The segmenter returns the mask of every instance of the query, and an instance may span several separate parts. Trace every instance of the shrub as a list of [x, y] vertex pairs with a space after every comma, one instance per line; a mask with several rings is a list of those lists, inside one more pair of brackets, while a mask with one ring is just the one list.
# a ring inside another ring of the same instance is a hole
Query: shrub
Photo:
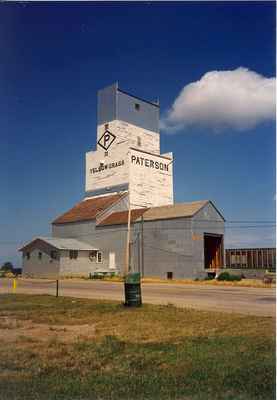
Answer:
[[9, 278], [14, 278], [15, 276], [13, 273], [8, 271], [9, 272], [4, 272], [4, 277]]
[[13, 272], [13, 270], [14, 268], [12, 263], [10, 262], [6, 262], [1, 266], [0, 270], [1, 268], [1, 271], [8, 272]]
[[242, 277], [239, 275], [231, 274], [228, 272], [222, 272], [217, 278], [217, 280], [222, 281], [241, 281]]

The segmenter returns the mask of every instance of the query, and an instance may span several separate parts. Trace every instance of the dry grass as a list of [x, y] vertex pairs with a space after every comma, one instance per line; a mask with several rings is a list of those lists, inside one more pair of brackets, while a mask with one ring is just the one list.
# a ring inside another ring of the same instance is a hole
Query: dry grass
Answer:
[[[243, 279], [240, 281], [217, 281], [216, 279], [208, 280], [203, 280], [181, 279], [174, 279], [170, 280], [166, 279], [162, 279], [155, 277], [146, 277], [140, 281], [145, 284], [150, 283], [172, 284], [193, 285], [201, 285], [207, 286], [205, 285], [228, 286], [248, 287], [259, 288], [273, 288], [277, 285], [273, 283], [265, 284], [262, 279]], [[100, 279], [108, 282], [123, 282], [124, 278], [117, 276], [113, 277], [107, 277]], [[84, 278], [87, 279], [89, 278]]]
[[[260, 279], [243, 279], [240, 281], [218, 281], [214, 279], [210, 280], [198, 280], [198, 281], [190, 279], [171, 279], [173, 280], [162, 279], [155, 277], [142, 278], [141, 282], [145, 284], [149, 283], [150, 284], [158, 283], [163, 284], [171, 284], [193, 285], [208, 286], [212, 285], [221, 286], [231, 286], [261, 288], [275, 288], [276, 284], [272, 283], [266, 284]], [[101, 279], [101, 281], [110, 282], [123, 282], [125, 278], [118, 276], [112, 277], [105, 277]], [[78, 277], [68, 276], [61, 279], [64, 280], [91, 280], [87, 277]], [[42, 278], [38, 279], [32, 278], [32, 282], [33, 281], [41, 282], [43, 280], [47, 281], [47, 278]], [[18, 278], [19, 280], [26, 278]]]
[[165, 280], [153, 277], [151, 278], [143, 278], [142, 282], [145, 283], [159, 283], [178, 284], [182, 284], [187, 285], [185, 284], [196, 285], [202, 285], [207, 286], [205, 285], [228, 286], [251, 287], [261, 288], [265, 288], [276, 287], [276, 285], [274, 284], [265, 284], [262, 280], [256, 279], [243, 279], [240, 281], [217, 281], [216, 279], [208, 280], [201, 280], [197, 281], [188, 279], [180, 280]]
[[57, 325], [45, 323], [36, 323], [31, 320], [20, 320], [12, 316], [4, 316], [0, 318], [0, 341], [3, 341], [7, 343], [13, 343], [18, 341], [36, 342], [47, 342], [52, 340], [56, 340], [63, 343], [68, 343], [73, 342], [76, 340], [87, 340], [95, 337], [95, 326], [92, 324], [68, 325]]
[[1, 295], [0, 300], [0, 400], [71, 399], [129, 399], [254, 400], [273, 400], [274, 383], [275, 347], [274, 335], [275, 321], [268, 317], [257, 317], [182, 309], [171, 306], [155, 306], [147, 305], [137, 309], [124, 308], [120, 303], [83, 299], [57, 298], [49, 296]]

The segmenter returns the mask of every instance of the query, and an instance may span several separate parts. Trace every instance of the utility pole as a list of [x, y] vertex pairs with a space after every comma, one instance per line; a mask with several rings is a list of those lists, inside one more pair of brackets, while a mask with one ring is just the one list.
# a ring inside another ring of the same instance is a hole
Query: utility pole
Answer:
[[[130, 198], [129, 196], [128, 211], [128, 217], [127, 236], [126, 247], [125, 269], [124, 273], [125, 277], [127, 275], [129, 271], [130, 257], [130, 234], [131, 214], [131, 207]], [[144, 219], [142, 214], [142, 239], [141, 237], [142, 243], [142, 277], [144, 274], [144, 256], [143, 229], [143, 225]], [[137, 205], [139, 204], [132, 203], [133, 206], [137, 206], [145, 208], [147, 208], [147, 206]]]
[[144, 225], [144, 218], [142, 214], [141, 219], [141, 274], [143, 278], [144, 276], [144, 229], [143, 231]]
[[130, 249], [130, 229], [131, 211], [130, 203], [130, 199], [129, 197], [128, 212], [128, 222], [127, 233], [126, 250], [125, 268], [125, 277], [128, 273], [129, 271], [129, 267]]

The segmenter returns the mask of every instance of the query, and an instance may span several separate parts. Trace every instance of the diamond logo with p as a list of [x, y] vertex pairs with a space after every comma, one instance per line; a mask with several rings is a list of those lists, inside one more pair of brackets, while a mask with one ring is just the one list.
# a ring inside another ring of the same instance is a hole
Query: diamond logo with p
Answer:
[[117, 137], [109, 131], [107, 129], [102, 136], [100, 138], [97, 143], [98, 143], [100, 147], [102, 147], [106, 152]]

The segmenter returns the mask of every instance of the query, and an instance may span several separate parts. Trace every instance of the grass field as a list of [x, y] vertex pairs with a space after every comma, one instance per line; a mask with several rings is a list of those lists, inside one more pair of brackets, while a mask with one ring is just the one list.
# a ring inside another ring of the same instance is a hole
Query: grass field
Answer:
[[269, 317], [256, 317], [180, 309], [170, 306], [157, 306], [147, 305], [137, 309], [127, 309], [119, 303], [67, 298], [57, 298], [49, 296], [0, 295], [0, 400], [64, 399], [68, 400], [107, 399], [128, 399], [228, 400], [269, 400], [274, 398], [275, 384], [275, 321]]

